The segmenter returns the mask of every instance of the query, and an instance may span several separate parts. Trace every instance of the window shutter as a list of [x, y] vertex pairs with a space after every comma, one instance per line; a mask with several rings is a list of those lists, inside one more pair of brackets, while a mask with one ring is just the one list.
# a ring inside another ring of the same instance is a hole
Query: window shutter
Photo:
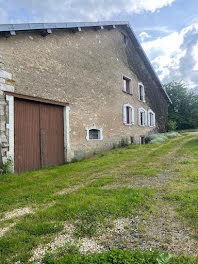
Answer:
[[126, 109], [126, 105], [123, 105], [123, 123], [126, 124], [127, 122], [127, 116]]
[[131, 108], [131, 123], [134, 124], [135, 123], [134, 120], [134, 108]]
[[138, 83], [138, 100], [140, 100], [140, 85]]
[[133, 94], [133, 90], [132, 81], [130, 81], [130, 94]]
[[150, 111], [148, 111], [148, 126], [150, 126], [150, 120], [151, 122], [150, 117]]
[[141, 112], [139, 108], [138, 111], [138, 125], [141, 125], [141, 118], [140, 114]]
[[123, 91], [125, 91], [126, 93], [127, 87], [127, 82], [124, 78], [123, 81]]
[[155, 117], [155, 113], [153, 113], [153, 126], [157, 125], [156, 124]]
[[143, 97], [143, 102], [145, 102], [145, 92], [144, 85], [142, 89], [144, 90], [142, 91]]
[[144, 126], [147, 126], [147, 111], [145, 111], [144, 114]]

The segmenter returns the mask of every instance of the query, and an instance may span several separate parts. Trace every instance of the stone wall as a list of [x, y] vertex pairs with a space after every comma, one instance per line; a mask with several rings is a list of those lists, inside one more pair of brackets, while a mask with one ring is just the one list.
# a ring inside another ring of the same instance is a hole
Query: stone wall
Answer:
[[[0, 38], [0, 53], [3, 57], [6, 69], [13, 74], [15, 81], [15, 92], [64, 102], [69, 102], [70, 108], [70, 132], [71, 156], [79, 157], [92, 154], [92, 153], [112, 148], [113, 144], [118, 143], [122, 138], [126, 138], [134, 137], [135, 142], [139, 144], [139, 137], [152, 132], [154, 128], [138, 126], [138, 116], [137, 112], [139, 107], [143, 107], [147, 110], [151, 108], [156, 112], [156, 128], [161, 131], [165, 130], [166, 125], [168, 104], [166, 99], [150, 76], [141, 59], [129, 38], [127, 45], [123, 39], [122, 29], [119, 28], [110, 30], [106, 29], [102, 30], [83, 29], [83, 31], [74, 33], [62, 30], [54, 31], [53, 34], [43, 37], [37, 32], [23, 32], [9, 38]], [[132, 126], [127, 126], [123, 124], [123, 115], [122, 110], [123, 104], [131, 104], [135, 110], [135, 124]], [[86, 127], [95, 126], [103, 129], [103, 140], [97, 141], [86, 141]], [[122, 73], [132, 79], [133, 87], [133, 96], [122, 92]], [[145, 103], [138, 101], [138, 80], [145, 83], [146, 101]], [[131, 54], [128, 53], [128, 47], [131, 47]], [[131, 65], [133, 58], [136, 63]], [[155, 106], [161, 104], [161, 109]], [[136, 69], [139, 61], [140, 68]]]
[[3, 60], [2, 56], [0, 56], [0, 162], [1, 166], [3, 162], [5, 164], [8, 158], [13, 158], [11, 154], [10, 156], [9, 137], [9, 103], [7, 102], [5, 92], [8, 91], [12, 92], [14, 91], [14, 87], [13, 85], [14, 81], [12, 78], [12, 74], [9, 73], [5, 71]]
[[[147, 66], [143, 60], [140, 57], [141, 50], [134, 44], [136, 40], [132, 37], [131, 40], [133, 41], [127, 41], [126, 50], [126, 51], [129, 67], [144, 84], [147, 101], [147, 103], [150, 107], [156, 114], [157, 123], [158, 127], [157, 128], [159, 132], [162, 132], [167, 131], [168, 117], [168, 104], [169, 102], [167, 97], [162, 89], [156, 82], [153, 77], [149, 71]], [[126, 30], [122, 29], [122, 34], [127, 35], [128, 33], [128, 29]]]

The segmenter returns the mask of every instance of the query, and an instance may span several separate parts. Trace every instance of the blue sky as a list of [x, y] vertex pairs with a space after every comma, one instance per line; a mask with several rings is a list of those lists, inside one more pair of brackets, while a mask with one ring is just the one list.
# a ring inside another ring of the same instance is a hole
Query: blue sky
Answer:
[[179, 81], [184, 81], [189, 88], [198, 88], [198, 0], [103, 0], [7, 0], [0, 0], [0, 23], [46, 22], [92, 21], [109, 20], [125, 20], [129, 21], [137, 35], [143, 47], [162, 82], [166, 83], [172, 80]]

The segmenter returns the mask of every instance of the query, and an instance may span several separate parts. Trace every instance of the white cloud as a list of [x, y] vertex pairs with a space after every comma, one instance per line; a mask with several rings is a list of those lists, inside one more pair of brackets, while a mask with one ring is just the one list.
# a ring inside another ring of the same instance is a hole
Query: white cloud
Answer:
[[[153, 27], [144, 26], [144, 30], [147, 31], [158, 32], [167, 33], [171, 33], [174, 32], [165, 26], [151, 26]], [[140, 31], [143, 29], [141, 28], [136, 28], [136, 30]]]
[[[184, 54], [180, 47], [183, 41], [183, 37], [177, 32], [173, 32], [175, 33], [172, 33], [167, 36], [151, 41], [145, 42], [142, 44], [149, 57], [150, 57], [152, 58], [152, 62], [155, 68], [159, 73], [159, 77], [163, 80], [166, 76], [168, 76], [170, 72], [169, 69], [173, 67], [176, 69], [180, 59]], [[154, 56], [154, 58], [151, 57]]]
[[198, 43], [194, 46], [193, 51], [193, 53], [196, 63], [194, 66], [193, 70], [196, 71], [198, 71]]
[[176, 51], [178, 51], [179, 48], [183, 41], [183, 37], [177, 32], [175, 32], [163, 37], [155, 39], [157, 40], [149, 41], [145, 42], [142, 44], [145, 50], [149, 53], [151, 53], [156, 50], [161, 53], [170, 56]]
[[139, 36], [142, 42], [143, 41], [146, 39], [150, 38], [151, 37], [148, 33], [144, 32], [141, 32], [139, 35]]
[[135, 9], [137, 13], [142, 11], [143, 10], [147, 10], [152, 12], [156, 11], [156, 10], [168, 5], [172, 4], [173, 0], [139, 0], [133, 1], [134, 0], [128, 2], [131, 2], [131, 5], [134, 5]]
[[[28, 15], [24, 21], [25, 22], [52, 21], [56, 22], [60, 21], [95, 21], [105, 19], [111, 19], [115, 15], [121, 14], [122, 12], [129, 13], [140, 13], [146, 11], [154, 12], [159, 9], [172, 4], [176, 0], [47, 0], [43, 1], [39, 0], [29, 0], [31, 1], [23, 0], [14, 1], [12, 0], [7, 0], [6, 2], [7, 10], [9, 6], [9, 13], [14, 13], [15, 15], [20, 14], [16, 19], [18, 20], [22, 18], [19, 10], [23, 9]], [[5, 6], [5, 0], [0, 0], [0, 6]], [[4, 23], [2, 18], [0, 15], [0, 23]]]
[[194, 24], [184, 28], [179, 32], [174, 32], [164, 37], [158, 38], [155, 40], [144, 42], [142, 45], [149, 57], [162, 82], [167, 82], [173, 80], [179, 81], [182, 80], [191, 88], [198, 87], [198, 24]]
[[0, 23], [4, 24], [2, 23], [8, 23], [8, 17], [6, 11], [4, 11], [1, 7], [0, 10]]

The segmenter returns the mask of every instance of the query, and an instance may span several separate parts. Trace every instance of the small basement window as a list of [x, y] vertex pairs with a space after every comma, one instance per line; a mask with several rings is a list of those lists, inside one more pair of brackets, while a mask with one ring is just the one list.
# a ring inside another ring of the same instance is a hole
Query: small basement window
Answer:
[[144, 136], [140, 136], [140, 142], [141, 146], [143, 144], [145, 144], [145, 137]]
[[144, 86], [140, 81], [138, 84], [138, 99], [143, 102], [145, 102], [145, 97]]
[[101, 128], [98, 128], [95, 126], [87, 128], [86, 129], [86, 138], [88, 141], [91, 140], [89, 141], [94, 140], [101, 140], [103, 139], [102, 130]]
[[95, 139], [100, 139], [100, 130], [96, 129], [90, 129], [89, 132], [89, 138], [90, 140]]
[[123, 85], [122, 89], [124, 93], [125, 92], [129, 94], [132, 94], [132, 83], [130, 78], [123, 76], [122, 79]]

